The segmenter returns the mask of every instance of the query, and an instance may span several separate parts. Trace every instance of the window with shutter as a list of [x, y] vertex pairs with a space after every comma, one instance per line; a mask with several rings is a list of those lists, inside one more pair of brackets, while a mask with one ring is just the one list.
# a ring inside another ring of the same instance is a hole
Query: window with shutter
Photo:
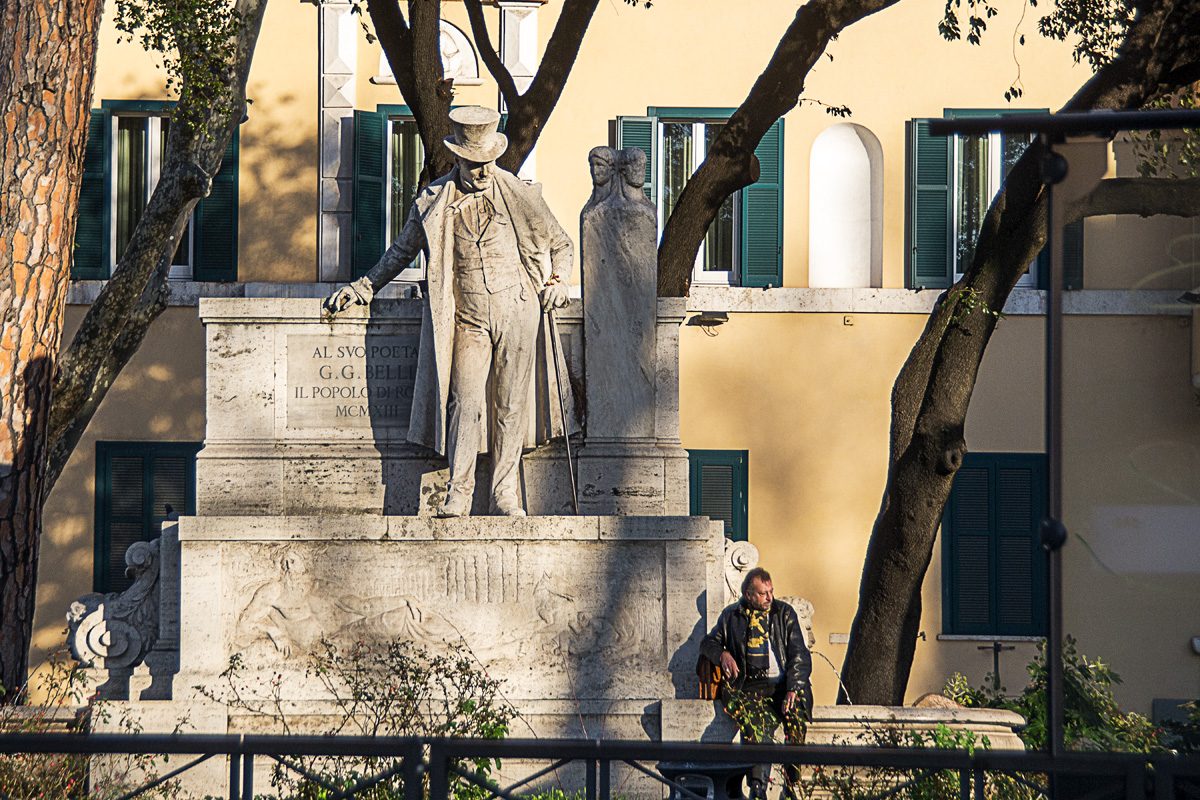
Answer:
[[690, 494], [690, 513], [695, 516], [705, 516], [724, 522], [725, 536], [736, 541], [746, 540], [748, 536], [748, 451], [698, 450], [689, 450]]
[[[911, 288], [947, 288], [969, 267], [983, 219], [1005, 178], [1031, 141], [1031, 136], [991, 134], [939, 137], [928, 134], [929, 119], [914, 119], [907, 124], [906, 283]], [[1082, 237], [1080, 228], [1066, 234], [1067, 288], [1082, 288]], [[1017, 285], [1042, 287], [1046, 261], [1044, 252]], [[1018, 111], [1006, 110], [946, 109], [946, 118], [994, 116]]]
[[131, 584], [125, 573], [125, 552], [134, 543], [153, 539], [159, 535], [161, 523], [171, 514], [188, 515], [195, 513], [195, 456], [201, 447], [200, 443], [136, 442], [97, 442], [95, 511], [94, 590], [98, 592], [122, 591]]
[[[170, 101], [129, 101], [105, 100], [91, 115], [82, 182], [72, 278], [80, 279], [107, 279], [127, 247], [136, 226], [160, 178], [170, 125]], [[210, 195], [200, 200], [187, 224], [173, 260], [169, 277], [176, 280], [235, 281], [237, 277], [238, 177], [239, 134], [236, 130], [212, 184]]]
[[[354, 228], [352, 274], [357, 278], [371, 269], [402, 230], [418, 188], [425, 155], [418, 128], [408, 106], [383, 103], [375, 112], [355, 112], [354, 188]], [[419, 256], [395, 278], [401, 281], [416, 281], [422, 277], [423, 256]]]
[[[782, 232], [783, 123], [780, 119], [767, 131], [755, 152], [760, 164], [760, 180], [733, 195], [723, 203], [699, 251], [692, 279], [696, 284], [778, 286], [782, 283]], [[646, 117], [617, 117], [617, 148], [637, 147], [647, 154], [645, 191], [658, 210], [660, 235], [690, 177], [703, 162], [713, 142], [734, 109], [725, 108], [650, 107]]]
[[1045, 630], [1045, 559], [1037, 534], [1045, 509], [1045, 456], [1041, 454], [1006, 454], [970, 453], [956, 475], [943, 520], [943, 629], [948, 634], [992, 636], [1042, 635]]

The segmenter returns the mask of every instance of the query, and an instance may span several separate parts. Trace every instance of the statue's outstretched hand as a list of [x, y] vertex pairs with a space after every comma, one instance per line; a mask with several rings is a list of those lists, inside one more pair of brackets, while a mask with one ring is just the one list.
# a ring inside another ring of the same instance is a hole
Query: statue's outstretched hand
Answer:
[[568, 305], [569, 297], [567, 286], [563, 283], [553, 283], [544, 287], [541, 293], [541, 306], [543, 311], [548, 311], [558, 308], [562, 308]]
[[374, 295], [374, 291], [368, 279], [364, 277], [357, 280], [350, 284], [343, 286], [331, 294], [323, 303], [324, 310], [331, 315], [335, 315], [351, 305], [369, 305]]

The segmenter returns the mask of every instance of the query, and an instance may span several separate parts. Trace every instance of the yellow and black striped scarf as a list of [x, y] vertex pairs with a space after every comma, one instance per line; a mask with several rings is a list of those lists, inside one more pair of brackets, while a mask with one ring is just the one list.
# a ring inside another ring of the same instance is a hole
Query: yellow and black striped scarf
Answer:
[[748, 620], [746, 647], [746, 667], [748, 671], [768, 670], [769, 666], [769, 612], [743, 606], [743, 611], [746, 615]]

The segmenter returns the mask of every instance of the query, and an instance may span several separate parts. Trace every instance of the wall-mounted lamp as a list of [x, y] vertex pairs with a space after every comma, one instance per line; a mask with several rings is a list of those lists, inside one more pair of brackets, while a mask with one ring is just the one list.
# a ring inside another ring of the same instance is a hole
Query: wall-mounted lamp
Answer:
[[689, 325], [699, 326], [709, 328], [721, 325], [728, 321], [728, 313], [723, 311], [703, 311], [690, 318], [688, 322]]
[[702, 311], [689, 319], [687, 323], [690, 326], [700, 326], [706, 335], [715, 337], [718, 333], [717, 327], [728, 321], [728, 313], [723, 311]]

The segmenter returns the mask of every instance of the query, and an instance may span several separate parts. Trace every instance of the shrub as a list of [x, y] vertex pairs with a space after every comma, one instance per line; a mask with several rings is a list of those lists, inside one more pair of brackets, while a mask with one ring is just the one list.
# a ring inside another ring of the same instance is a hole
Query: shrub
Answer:
[[[433, 653], [412, 641], [395, 639], [381, 643], [357, 642], [346, 647], [324, 639], [309, 659], [307, 674], [321, 683], [339, 711], [325, 733], [331, 735], [504, 738], [516, 711], [501, 695], [500, 682], [490, 677], [470, 655], [452, 657]], [[300, 722], [288, 714], [282, 696], [282, 675], [276, 673], [264, 682], [249, 675], [242, 659], [236, 654], [223, 674], [224, 685], [219, 692], [196, 686], [203, 695], [234, 708], [273, 720], [289, 734]], [[399, 766], [399, 759], [371, 757], [354, 758], [305, 757], [294, 762], [324, 782], [345, 790], [360, 780]], [[272, 785], [283, 797], [293, 800], [322, 800], [334, 793], [280, 764], [273, 770]], [[403, 797], [403, 775], [394, 775], [356, 796], [369, 800], [395, 800]], [[461, 777], [451, 776], [451, 795], [458, 800], [479, 800], [489, 793]], [[456, 765], [487, 781], [500, 763], [481, 758]]]
[[[1149, 753], [1163, 750], [1162, 731], [1141, 714], [1122, 712], [1113, 695], [1113, 687], [1121, 683], [1120, 676], [1099, 659], [1090, 660], [1078, 651], [1075, 640], [1067, 636], [1063, 646], [1064, 741], [1068, 749]], [[948, 680], [942, 693], [966, 707], [1005, 708], [1021, 714], [1028, 723], [1020, 734], [1028, 749], [1045, 749], [1047, 745], [1047, 717], [1046, 702], [1047, 670], [1044, 641], [1027, 668], [1029, 683], [1018, 695], [1008, 697], [1003, 686], [998, 690], [985, 686], [975, 689], [970, 687], [965, 677], [957, 673]]]
[[[150, 755], [92, 757], [85, 754], [55, 754], [18, 753], [0, 756], [0, 793], [16, 800], [75, 800], [81, 798], [104, 800], [125, 795], [136, 786], [156, 779], [158, 758]], [[112, 719], [111, 709], [93, 696], [87, 696], [87, 672], [63, 650], [51, 654], [43, 668], [37, 671], [36, 686], [27, 685], [17, 690], [13, 698], [5, 697], [4, 687], [0, 686], [0, 698], [13, 701], [0, 706], [0, 732], [9, 733], [87, 732], [93, 720], [108, 722]], [[148, 798], [173, 798], [178, 796], [178, 783], [170, 782], [139, 796]], [[121, 716], [115, 720], [116, 726], [125, 733], [138, 733], [140, 728], [127, 717]], [[72, 719], [65, 723], [59, 709], [81, 706]], [[41, 699], [38, 705], [27, 705], [31, 694]]]

